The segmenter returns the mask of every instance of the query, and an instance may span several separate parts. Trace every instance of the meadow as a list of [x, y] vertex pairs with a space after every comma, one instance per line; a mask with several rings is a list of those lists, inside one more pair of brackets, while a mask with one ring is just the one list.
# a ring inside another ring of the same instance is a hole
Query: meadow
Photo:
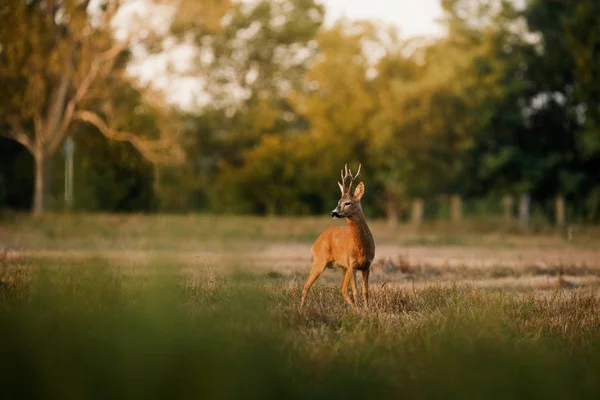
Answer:
[[600, 229], [579, 227], [568, 231], [519, 232], [515, 227], [501, 228], [496, 223], [430, 224], [420, 227], [389, 228], [384, 221], [369, 221], [377, 243], [377, 254], [371, 280], [371, 309], [350, 309], [339, 294], [340, 271], [326, 271], [311, 290], [305, 310], [298, 311], [301, 286], [310, 268], [310, 245], [323, 228], [336, 222], [325, 217], [297, 218], [222, 217], [207, 215], [48, 215], [38, 218], [17, 214], [0, 215], [0, 385], [3, 398], [321, 398], [341, 397], [350, 398], [598, 398], [600, 391]]

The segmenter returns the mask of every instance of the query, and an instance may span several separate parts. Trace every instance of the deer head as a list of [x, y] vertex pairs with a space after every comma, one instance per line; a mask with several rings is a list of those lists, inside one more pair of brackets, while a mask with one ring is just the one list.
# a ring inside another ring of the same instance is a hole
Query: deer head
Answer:
[[341, 171], [342, 183], [338, 182], [338, 185], [341, 191], [341, 197], [336, 208], [331, 213], [332, 218], [347, 218], [352, 216], [359, 212], [362, 212], [362, 208], [359, 201], [364, 193], [364, 183], [360, 182], [353, 191], [355, 179], [359, 176], [361, 167], [360, 163], [357, 173], [354, 176], [348, 168], [346, 163], [344, 170]]

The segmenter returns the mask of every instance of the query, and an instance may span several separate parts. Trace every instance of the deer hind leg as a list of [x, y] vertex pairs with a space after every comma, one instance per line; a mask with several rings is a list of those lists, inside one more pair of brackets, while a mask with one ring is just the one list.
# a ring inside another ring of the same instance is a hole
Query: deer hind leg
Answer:
[[313, 264], [312, 269], [306, 281], [305, 282], [304, 287], [302, 292], [302, 296], [300, 305], [300, 309], [302, 309], [304, 305], [307, 293], [316, 280], [323, 272], [327, 266], [327, 262], [319, 260], [315, 258]]
[[364, 302], [366, 308], [369, 308], [369, 302], [368, 285], [368, 281], [369, 277], [370, 269], [367, 269], [362, 271], [362, 291]]
[[342, 282], [340, 288], [342, 295], [348, 304], [354, 308], [355, 304], [352, 300], [348, 294], [348, 285], [350, 281], [352, 274], [352, 269], [350, 268], [346, 268], [344, 274]]

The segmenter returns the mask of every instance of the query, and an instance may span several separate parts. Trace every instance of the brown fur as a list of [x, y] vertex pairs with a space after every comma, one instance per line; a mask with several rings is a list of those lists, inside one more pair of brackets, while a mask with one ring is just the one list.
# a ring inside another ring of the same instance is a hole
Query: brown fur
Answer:
[[[300, 307], [304, 306], [307, 292], [316, 280], [327, 267], [334, 268], [342, 268], [344, 272], [340, 288], [343, 297], [353, 307], [358, 303], [358, 293], [355, 276], [356, 270], [360, 270], [363, 276], [362, 285], [362, 291], [365, 304], [368, 308], [368, 280], [370, 269], [375, 253], [375, 244], [360, 203], [361, 198], [364, 192], [364, 186], [362, 182], [357, 186], [355, 192], [350, 194], [356, 173], [347, 189], [341, 184], [342, 195], [332, 215], [346, 218], [348, 227], [329, 227], [320, 235], [312, 246], [313, 262], [312, 269], [304, 285]], [[352, 287], [353, 301], [348, 294], [348, 284]], [[345, 181], [343, 174], [341, 179]]]

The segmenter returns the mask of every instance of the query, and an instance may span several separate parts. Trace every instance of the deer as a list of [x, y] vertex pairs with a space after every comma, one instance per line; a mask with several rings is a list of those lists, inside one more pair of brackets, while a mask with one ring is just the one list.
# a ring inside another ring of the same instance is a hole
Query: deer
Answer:
[[[313, 260], [312, 269], [304, 284], [300, 306], [300, 310], [303, 309], [308, 291], [320, 275], [328, 268], [340, 268], [344, 271], [340, 289], [342, 296], [351, 307], [355, 308], [358, 301], [358, 292], [356, 282], [356, 271], [362, 271], [362, 293], [365, 307], [368, 308], [369, 303], [368, 282], [370, 269], [375, 253], [375, 243], [360, 202], [364, 193], [365, 187], [362, 181], [354, 188], [355, 179], [360, 175], [361, 164], [354, 176], [346, 164], [341, 173], [342, 182], [337, 182], [342, 193], [337, 206], [331, 213], [331, 218], [345, 218], [348, 226], [331, 226], [322, 232], [315, 241], [311, 249]], [[352, 289], [353, 299], [348, 295], [348, 287], [349, 283]]]

